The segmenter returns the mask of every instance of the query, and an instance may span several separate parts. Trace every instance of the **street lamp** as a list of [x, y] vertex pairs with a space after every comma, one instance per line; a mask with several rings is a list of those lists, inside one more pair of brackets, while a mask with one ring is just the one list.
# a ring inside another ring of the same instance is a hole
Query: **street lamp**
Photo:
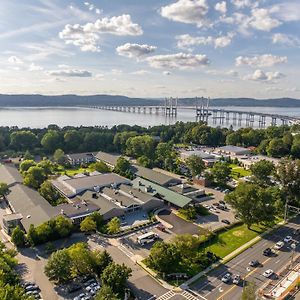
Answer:
[[291, 244], [292, 251], [291, 256], [291, 261], [290, 268], [292, 271], [293, 260], [295, 252], [297, 246], [295, 242]]

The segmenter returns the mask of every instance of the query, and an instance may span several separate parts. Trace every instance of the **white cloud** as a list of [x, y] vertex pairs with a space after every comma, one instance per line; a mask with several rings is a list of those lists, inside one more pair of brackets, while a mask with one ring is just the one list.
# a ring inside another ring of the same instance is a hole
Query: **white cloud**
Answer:
[[282, 3], [280, 3], [276, 5], [271, 8], [272, 13], [278, 18], [283, 21], [290, 22], [295, 21], [299, 21], [300, 19], [300, 5], [299, 1], [295, 1], [291, 2], [285, 1]]
[[123, 74], [123, 71], [120, 69], [113, 68], [111, 71], [112, 74], [115, 75], [119, 75]]
[[227, 5], [225, 1], [220, 2], [216, 3], [215, 8], [215, 10], [221, 13], [222, 14], [226, 14], [227, 10]]
[[96, 14], [101, 14], [102, 12], [102, 10], [98, 8], [95, 9]]
[[175, 54], [163, 55], [158, 55], [149, 57], [146, 59], [151, 67], [157, 68], [172, 69], [191, 69], [202, 66], [206, 66], [210, 64], [210, 62], [206, 55], [200, 55], [202, 54], [195, 55], [183, 53], [179, 53]]
[[16, 64], [18, 65], [23, 64], [23, 61], [19, 58], [16, 56], [11, 56], [8, 58], [8, 62], [11, 64]]
[[32, 62], [29, 66], [28, 70], [31, 71], [42, 71], [43, 69], [44, 68], [33, 63]]
[[165, 6], [161, 8], [161, 14], [162, 16], [171, 20], [188, 24], [195, 24], [200, 27], [207, 25], [207, 21], [206, 17], [209, 7], [206, 0], [178, 0], [178, 1], [169, 5]]
[[57, 70], [52, 70], [45, 73], [52, 76], [72, 77], [92, 77], [92, 73], [86, 70], [70, 69], [61, 69]]
[[253, 74], [248, 75], [244, 77], [245, 80], [249, 80], [265, 82], [272, 82], [277, 79], [281, 79], [281, 78], [285, 77], [285, 75], [279, 72], [265, 72], [259, 69], [256, 69]]
[[73, 25], [67, 24], [63, 30], [59, 34], [60, 39], [64, 39], [67, 44], [72, 44], [79, 47], [83, 51], [99, 52], [100, 50], [98, 45], [99, 35], [104, 33], [116, 35], [121, 36], [137, 36], [142, 34], [143, 32], [141, 28], [138, 24], [132, 22], [130, 15], [123, 15], [115, 17], [98, 19], [95, 23], [86, 23], [85, 25], [81, 25], [77, 24]]
[[104, 74], [100, 73], [99, 73], [95, 75], [95, 79], [99, 80], [103, 80], [104, 78]]
[[252, 15], [250, 23], [249, 21], [250, 26], [254, 28], [255, 29], [268, 32], [282, 24], [279, 20], [276, 19], [271, 17], [270, 12], [268, 9], [262, 8], [257, 8], [252, 10]]
[[177, 41], [178, 40], [177, 44], [178, 48], [191, 50], [194, 46], [201, 45], [212, 45], [216, 48], [221, 48], [226, 47], [231, 44], [232, 39], [235, 35], [232, 33], [228, 33], [227, 35], [216, 37], [215, 38], [210, 36], [206, 37], [201, 36], [199, 37], [194, 37], [188, 34], [181, 35], [176, 37]]
[[131, 73], [133, 75], [143, 75], [150, 74], [150, 72], [146, 70], [140, 69], [142, 70], [138, 70]]
[[272, 35], [272, 40], [273, 44], [282, 44], [286, 46], [289, 46], [300, 47], [300, 40], [298, 37], [291, 35], [280, 33], [276, 33]]
[[145, 44], [135, 44], [127, 43], [125, 44], [120, 46], [116, 48], [116, 50], [119, 55], [131, 58], [139, 58], [148, 54], [153, 53], [156, 49], [156, 47]]
[[244, 56], [240, 56], [235, 59], [235, 65], [238, 66], [247, 65], [253, 67], [270, 67], [278, 64], [285, 63], [288, 61], [287, 57], [285, 56], [277, 56], [270, 54], [266, 54], [257, 56], [250, 57]]
[[244, 0], [231, 0], [231, 2], [235, 7], [236, 5], [237, 9], [243, 9], [241, 8], [251, 7], [253, 8], [258, 6], [258, 1]]
[[235, 70], [229, 70], [229, 72], [228, 70], [226, 74], [230, 76], [237, 77], [238, 77], [239, 73]]

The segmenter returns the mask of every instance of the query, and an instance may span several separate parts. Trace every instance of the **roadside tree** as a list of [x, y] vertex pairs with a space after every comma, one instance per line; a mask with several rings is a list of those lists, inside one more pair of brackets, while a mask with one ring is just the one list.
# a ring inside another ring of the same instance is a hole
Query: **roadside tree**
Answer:
[[11, 238], [12, 242], [14, 243], [16, 247], [24, 247], [26, 243], [26, 236], [24, 232], [24, 231], [21, 230], [19, 226], [15, 227], [12, 233]]
[[205, 164], [201, 157], [196, 155], [192, 155], [185, 160], [185, 161], [189, 169], [190, 169], [193, 176], [194, 177], [197, 175], [201, 175], [205, 168]]
[[91, 216], [87, 216], [80, 224], [80, 230], [83, 232], [92, 232], [96, 231], [97, 228], [97, 224], [96, 223]]
[[250, 169], [252, 173], [254, 178], [254, 182], [258, 183], [261, 186], [266, 186], [270, 185], [271, 181], [270, 180], [270, 176], [274, 173], [275, 169], [275, 168], [274, 164], [270, 161], [264, 160], [262, 160], [257, 162], [250, 167]]
[[105, 285], [103, 286], [102, 286], [100, 290], [96, 295], [94, 298], [96, 300], [119, 300], [122, 298], [118, 298], [117, 294], [113, 292], [112, 288], [109, 286]]
[[116, 217], [112, 218], [107, 224], [107, 230], [109, 234], [115, 234], [119, 232], [120, 230], [120, 219]]
[[9, 188], [7, 184], [5, 183], [0, 183], [0, 197], [2, 197], [2, 198], [8, 195], [10, 191], [9, 192]]
[[228, 163], [219, 161], [215, 163], [211, 170], [211, 175], [213, 176], [214, 180], [218, 185], [225, 186], [230, 175], [231, 171], [231, 169]]

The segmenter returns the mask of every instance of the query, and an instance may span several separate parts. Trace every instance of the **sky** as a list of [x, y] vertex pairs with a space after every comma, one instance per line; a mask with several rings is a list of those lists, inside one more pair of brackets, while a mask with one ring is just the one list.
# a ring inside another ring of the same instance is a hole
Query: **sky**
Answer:
[[77, 1], [56, 0], [0, 0], [0, 94], [78, 94], [82, 95], [103, 94], [115, 94], [133, 97], [156, 98], [171, 97], [252, 97], [261, 99], [285, 97], [300, 98], [300, 0], [112, 0]]

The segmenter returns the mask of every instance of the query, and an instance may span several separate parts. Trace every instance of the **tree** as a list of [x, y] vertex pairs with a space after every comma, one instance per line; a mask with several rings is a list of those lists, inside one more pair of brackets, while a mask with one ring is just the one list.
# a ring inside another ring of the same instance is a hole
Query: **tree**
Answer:
[[119, 157], [117, 160], [114, 170], [117, 173], [123, 176], [132, 176], [131, 167], [130, 162], [123, 157]]
[[47, 178], [47, 177], [43, 168], [36, 166], [31, 166], [25, 174], [23, 182], [25, 185], [30, 186], [36, 189], [38, 189], [41, 185]]
[[31, 153], [28, 151], [30, 150], [26, 150], [26, 151], [23, 158], [25, 160], [33, 160], [34, 156], [33, 158], [33, 154], [32, 156]]
[[12, 233], [11, 238], [12, 242], [17, 246], [15, 247], [24, 247], [26, 243], [26, 237], [24, 231], [21, 230], [19, 226], [18, 226], [16, 227], [15, 227]]
[[112, 288], [109, 286], [103, 285], [100, 290], [96, 295], [94, 298], [96, 300], [118, 300], [121, 298], [118, 298], [117, 294], [113, 292]]
[[38, 163], [37, 166], [42, 168], [44, 171], [46, 175], [50, 175], [53, 174], [54, 171], [56, 167], [54, 164], [54, 163], [47, 159], [44, 159]]
[[152, 166], [152, 163], [151, 158], [150, 160], [147, 156], [143, 155], [144, 156], [140, 156], [137, 160], [138, 164], [145, 167], [149, 167], [148, 168]]
[[58, 148], [62, 145], [62, 137], [60, 133], [58, 131], [54, 130], [48, 130], [42, 138], [41, 141], [41, 143], [44, 148], [48, 153], [52, 153]]
[[194, 155], [189, 156], [185, 161], [188, 167], [191, 171], [191, 172], [194, 177], [197, 175], [201, 175], [205, 168], [205, 164], [200, 156], [198, 156], [194, 154]]
[[280, 157], [284, 156], [289, 153], [289, 149], [285, 143], [284, 143], [282, 138], [273, 138], [269, 143], [266, 150], [268, 156], [277, 157], [281, 158]]
[[256, 223], [266, 222], [270, 222], [274, 221], [276, 212], [273, 195], [269, 189], [262, 188], [256, 184], [250, 183], [243, 183], [239, 184], [235, 190], [229, 194], [225, 195], [225, 201], [229, 203], [237, 212], [242, 221], [246, 224], [249, 229], [252, 225]]
[[102, 251], [97, 251], [97, 250], [92, 252], [93, 258], [95, 262], [95, 266], [96, 270], [95, 270], [97, 274], [101, 274], [108, 265], [113, 262], [112, 258], [108, 252], [106, 250]]
[[225, 186], [230, 175], [231, 171], [231, 169], [228, 163], [218, 161], [220, 162], [216, 162], [211, 170], [211, 174], [213, 177], [215, 182], [220, 185]]
[[80, 230], [83, 232], [89, 232], [96, 231], [97, 227], [96, 223], [93, 219], [92, 217], [88, 216], [82, 221], [81, 220], [80, 226]]
[[50, 220], [54, 222], [54, 230], [57, 235], [62, 238], [69, 236], [71, 233], [73, 228], [73, 224], [71, 220], [61, 215], [59, 215], [54, 219]]
[[19, 151], [24, 151], [34, 149], [37, 143], [37, 138], [35, 134], [30, 131], [26, 131], [22, 130], [23, 131], [16, 131], [11, 133], [10, 138], [10, 145], [14, 150]]
[[36, 165], [36, 162], [33, 160], [23, 160], [20, 165], [20, 172], [23, 173], [27, 171], [28, 171], [29, 168]]
[[112, 218], [107, 224], [107, 230], [109, 234], [115, 234], [119, 232], [120, 230], [120, 219], [116, 217]]
[[277, 169], [276, 176], [280, 183], [282, 188], [282, 193], [284, 194], [286, 201], [293, 205], [300, 207], [300, 160], [296, 160], [284, 159], [282, 160], [281, 160], [277, 167]]
[[291, 147], [291, 154], [296, 158], [300, 158], [300, 134], [298, 134], [294, 136], [293, 143]]
[[275, 170], [275, 168], [274, 164], [270, 161], [265, 160], [261, 160], [255, 163], [256, 164], [251, 165], [250, 169], [252, 173], [254, 178], [254, 182], [256, 182], [260, 185], [262, 186], [266, 186], [270, 184], [270, 176], [272, 175]]
[[112, 289], [113, 292], [118, 294], [119, 295], [123, 295], [126, 284], [127, 279], [131, 276], [132, 270], [123, 264], [121, 265], [113, 263], [111, 263], [106, 267], [101, 276], [101, 280], [103, 284], [103, 285], [108, 286]]
[[249, 282], [244, 286], [241, 298], [241, 300], [255, 300], [257, 299], [256, 294], [256, 286], [254, 282]]
[[101, 173], [106, 173], [110, 171], [110, 169], [105, 163], [101, 161], [98, 161], [90, 165], [90, 168], [93, 170], [97, 171]]
[[97, 230], [99, 230], [99, 232], [102, 226], [103, 226], [104, 222], [103, 216], [98, 212], [94, 212], [90, 215], [95, 222], [96, 222]]
[[39, 243], [38, 236], [38, 235], [35, 228], [33, 224], [31, 224], [27, 233], [27, 237], [28, 241], [29, 242], [31, 246], [37, 245]]
[[39, 192], [43, 198], [44, 197], [52, 206], [55, 206], [64, 201], [63, 200], [60, 194], [53, 186], [50, 181], [47, 180], [42, 183], [40, 187]]
[[65, 154], [63, 150], [59, 148], [57, 149], [56, 149], [53, 155], [53, 157], [54, 161], [58, 163], [59, 164], [63, 164], [65, 161]]
[[64, 135], [64, 140], [65, 146], [67, 151], [73, 151], [78, 150], [82, 142], [82, 139], [80, 133], [76, 130], [68, 130]]
[[69, 253], [68, 249], [62, 249], [52, 253], [45, 267], [45, 273], [47, 277], [51, 280], [53, 280], [59, 282], [65, 282], [71, 279], [71, 275], [72, 259]]
[[31, 300], [32, 298], [28, 295], [25, 292], [24, 288], [18, 285], [12, 285], [3, 283], [5, 282], [0, 281], [0, 299], [3, 300]]
[[0, 183], [0, 197], [4, 197], [9, 194], [10, 191], [8, 185], [5, 183]]
[[154, 151], [154, 140], [152, 136], [147, 135], [143, 135], [141, 136], [136, 136], [128, 138], [126, 142], [126, 154], [135, 157], [139, 157], [144, 155], [148, 157], [149, 158], [153, 157]]

